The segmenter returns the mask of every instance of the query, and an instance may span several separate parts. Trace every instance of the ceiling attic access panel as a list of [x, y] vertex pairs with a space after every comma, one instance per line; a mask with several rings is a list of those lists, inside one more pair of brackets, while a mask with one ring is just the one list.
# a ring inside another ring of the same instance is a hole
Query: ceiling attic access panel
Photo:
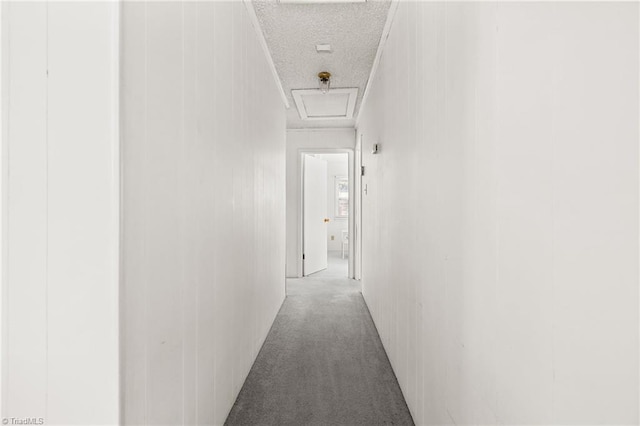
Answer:
[[332, 89], [325, 93], [317, 89], [304, 89], [291, 91], [300, 117], [303, 120], [351, 119], [353, 118], [358, 91], [358, 88], [342, 88], [338, 89]]

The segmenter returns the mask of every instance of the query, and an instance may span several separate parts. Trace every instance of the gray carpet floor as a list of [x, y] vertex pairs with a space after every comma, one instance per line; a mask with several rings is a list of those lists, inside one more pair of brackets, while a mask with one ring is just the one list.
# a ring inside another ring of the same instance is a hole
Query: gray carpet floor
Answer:
[[330, 271], [305, 278], [287, 280], [287, 297], [230, 413], [225, 424], [231, 425], [414, 425], [411, 416], [356, 281], [345, 278], [327, 277]]
[[348, 258], [341, 258], [341, 252], [337, 251], [330, 251], [327, 256], [328, 266], [326, 269], [322, 270], [310, 275], [310, 277], [317, 278], [344, 278], [348, 277]]

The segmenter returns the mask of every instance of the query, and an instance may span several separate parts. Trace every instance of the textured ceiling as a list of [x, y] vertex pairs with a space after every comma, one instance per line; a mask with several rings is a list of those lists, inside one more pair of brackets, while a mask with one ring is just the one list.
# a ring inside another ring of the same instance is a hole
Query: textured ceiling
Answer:
[[[276, 0], [253, 0], [254, 7], [284, 89], [291, 106], [287, 113], [287, 128], [333, 127], [353, 127], [356, 120], [301, 120], [291, 94], [291, 89], [312, 89], [318, 87], [317, 74], [321, 71], [328, 71], [332, 73], [331, 88], [358, 87], [358, 96], [354, 117], [357, 116], [366, 84], [370, 73], [390, 5], [389, 0], [370, 0], [364, 3], [302, 4], [280, 3]], [[332, 51], [328, 53], [316, 53], [316, 44], [330, 44]]]

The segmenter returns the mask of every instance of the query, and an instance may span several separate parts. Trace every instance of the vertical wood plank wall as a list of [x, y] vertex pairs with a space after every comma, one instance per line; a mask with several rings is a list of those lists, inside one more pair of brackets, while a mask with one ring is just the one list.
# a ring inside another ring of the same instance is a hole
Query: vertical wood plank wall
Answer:
[[7, 2], [2, 4], [3, 72], [3, 252], [3, 337], [2, 418], [43, 418], [47, 424], [112, 424], [118, 422], [118, 230], [119, 226], [118, 113], [118, 3]]
[[[363, 293], [417, 424], [636, 424], [638, 420], [638, 21], [638, 4], [628, 3], [400, 2], [359, 126], [368, 194], [363, 196]], [[383, 147], [379, 155], [370, 155], [373, 142]]]
[[123, 5], [122, 39], [123, 57], [123, 253], [123, 411], [125, 424], [223, 424], [285, 296], [285, 108], [243, 2], [184, 2], [128, 2]]

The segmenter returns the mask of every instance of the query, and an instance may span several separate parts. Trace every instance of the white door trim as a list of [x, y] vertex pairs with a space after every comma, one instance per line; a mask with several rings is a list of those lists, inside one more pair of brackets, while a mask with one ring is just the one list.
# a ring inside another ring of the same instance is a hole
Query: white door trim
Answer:
[[[298, 198], [296, 215], [298, 220], [297, 241], [298, 253], [296, 254], [298, 267], [297, 268], [297, 278], [303, 277], [303, 260], [302, 258], [304, 246], [304, 228], [303, 219], [304, 187], [302, 183], [303, 175], [303, 154], [310, 154], [348, 153], [348, 171], [350, 196], [349, 201], [349, 224], [348, 226], [350, 238], [354, 233], [354, 214], [353, 185], [355, 181], [354, 166], [354, 160], [355, 156], [353, 148], [298, 148], [296, 159], [297, 163], [296, 168], [297, 174], [296, 179], [298, 183]], [[354, 257], [356, 243], [351, 240], [348, 248], [349, 258], [349, 267], [348, 278], [354, 278]]]

